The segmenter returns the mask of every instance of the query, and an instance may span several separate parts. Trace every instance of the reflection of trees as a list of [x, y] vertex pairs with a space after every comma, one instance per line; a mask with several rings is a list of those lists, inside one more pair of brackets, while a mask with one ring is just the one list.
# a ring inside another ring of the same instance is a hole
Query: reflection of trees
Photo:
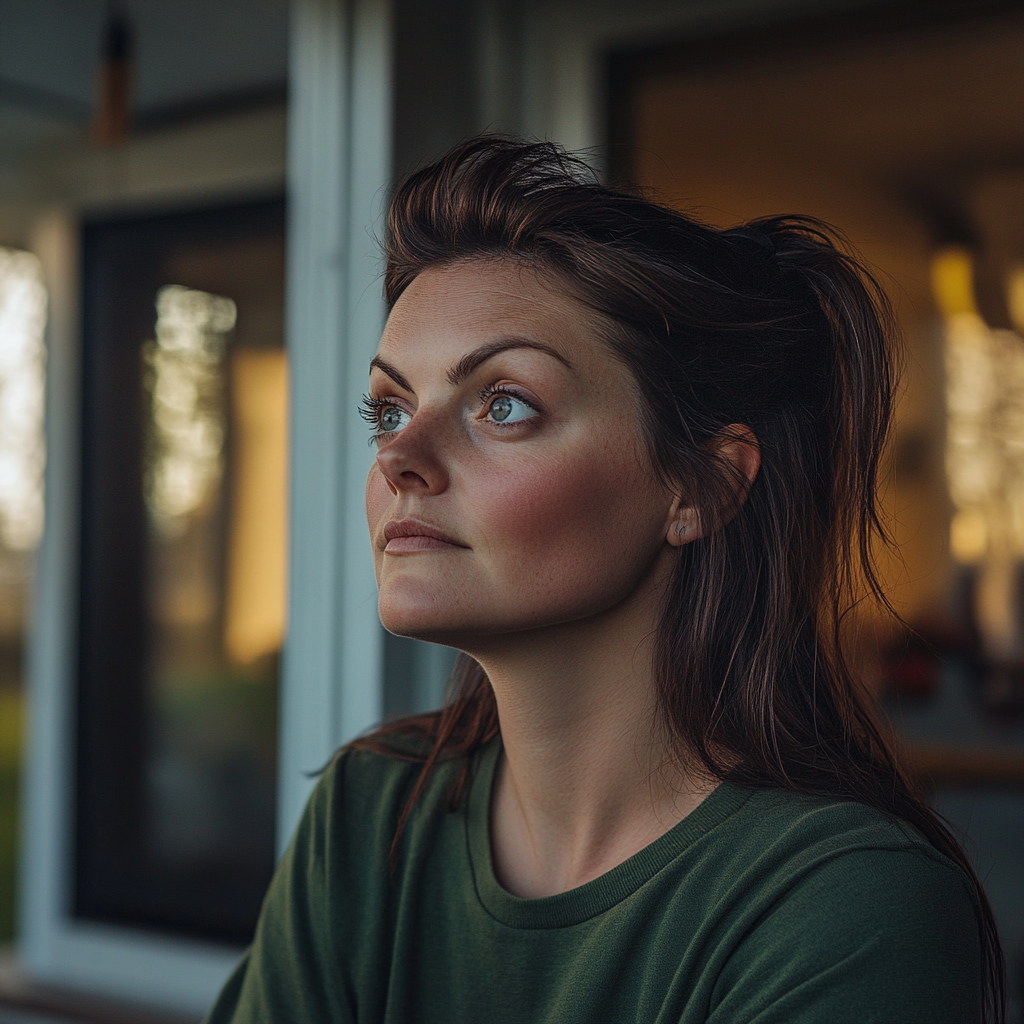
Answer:
[[235, 326], [236, 308], [232, 300], [176, 285], [161, 288], [157, 300], [156, 339], [145, 346], [144, 355], [148, 368], [146, 383], [151, 396], [151, 415], [145, 484], [147, 504], [154, 521], [164, 536], [176, 536], [185, 528], [187, 515], [201, 508], [222, 476], [226, 413], [223, 365], [227, 335]]
[[223, 862], [263, 868], [263, 858], [272, 850], [275, 806], [272, 797], [275, 782], [277, 725], [277, 658], [272, 656], [242, 670], [181, 674], [155, 694], [153, 749], [147, 768], [150, 816], [147, 836], [155, 859], [191, 868]]
[[43, 470], [45, 458], [43, 427], [45, 352], [43, 334], [46, 316], [46, 294], [39, 260], [31, 253], [0, 248], [0, 540], [5, 548], [21, 551], [32, 549], [41, 537], [43, 518]]
[[13, 938], [15, 913], [14, 897], [22, 723], [22, 653], [27, 601], [33, 566], [33, 550], [41, 537], [43, 525], [43, 474], [45, 459], [44, 412], [45, 366], [44, 332], [47, 300], [40, 263], [32, 253], [0, 248], [0, 942], [7, 943]]

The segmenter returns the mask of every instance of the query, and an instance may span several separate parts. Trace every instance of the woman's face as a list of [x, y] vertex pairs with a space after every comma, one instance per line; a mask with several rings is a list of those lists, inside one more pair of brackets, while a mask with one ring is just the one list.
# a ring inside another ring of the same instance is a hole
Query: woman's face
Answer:
[[367, 513], [374, 552], [381, 620], [388, 630], [473, 651], [475, 639], [581, 620], [603, 613], [652, 585], [659, 564], [669, 560], [672, 497], [653, 472], [641, 437], [638, 392], [630, 373], [600, 340], [595, 314], [557, 290], [531, 269], [510, 263], [482, 260], [423, 271], [400, 297], [389, 318], [371, 372], [369, 412], [379, 449], [367, 482]]

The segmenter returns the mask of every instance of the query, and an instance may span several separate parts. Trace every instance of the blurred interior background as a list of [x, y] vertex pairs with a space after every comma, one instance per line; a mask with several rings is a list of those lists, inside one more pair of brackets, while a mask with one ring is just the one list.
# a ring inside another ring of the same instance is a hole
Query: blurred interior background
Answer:
[[380, 327], [380, 209], [395, 178], [485, 128], [550, 139], [587, 152], [607, 181], [636, 181], [677, 207], [720, 226], [771, 213], [810, 213], [838, 226], [872, 266], [894, 303], [907, 344], [897, 430], [887, 463], [885, 500], [899, 554], [878, 553], [902, 626], [870, 617], [856, 624], [864, 676], [890, 710], [912, 767], [973, 855], [997, 913], [1009, 967], [1014, 1021], [1024, 1021], [1024, 4], [1017, 2], [873, 0], [292, 0], [125, 0], [0, 0], [0, 943], [0, 1020], [197, 1020], [250, 934], [269, 875], [317, 770], [337, 745], [379, 719], [438, 706], [452, 652], [383, 635], [376, 620], [359, 493], [369, 458], [355, 409]]

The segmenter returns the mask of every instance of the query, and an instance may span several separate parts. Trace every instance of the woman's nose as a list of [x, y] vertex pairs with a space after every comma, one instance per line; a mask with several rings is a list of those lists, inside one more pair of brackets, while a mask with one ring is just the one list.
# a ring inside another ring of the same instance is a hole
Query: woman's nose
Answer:
[[417, 424], [415, 416], [407, 426], [382, 444], [376, 456], [377, 465], [393, 493], [397, 494], [404, 492], [428, 495], [442, 492], [448, 486], [448, 475], [443, 456], [443, 441], [422, 418]]

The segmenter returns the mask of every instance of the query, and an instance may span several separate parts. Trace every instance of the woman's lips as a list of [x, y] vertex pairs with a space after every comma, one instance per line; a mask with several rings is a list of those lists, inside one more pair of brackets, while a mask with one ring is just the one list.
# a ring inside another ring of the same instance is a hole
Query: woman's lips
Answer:
[[433, 550], [467, 548], [432, 525], [412, 518], [389, 521], [384, 528], [384, 536], [387, 543], [384, 549], [385, 553], [394, 554]]

